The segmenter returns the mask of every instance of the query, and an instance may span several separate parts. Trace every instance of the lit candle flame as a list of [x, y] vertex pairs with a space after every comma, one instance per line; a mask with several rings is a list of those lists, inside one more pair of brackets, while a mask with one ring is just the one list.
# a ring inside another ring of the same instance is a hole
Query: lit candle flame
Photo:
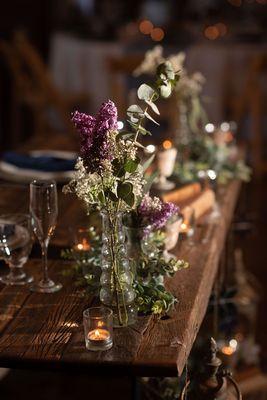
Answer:
[[172, 142], [169, 140], [165, 140], [162, 145], [165, 150], [167, 150], [171, 148], [172, 146]]

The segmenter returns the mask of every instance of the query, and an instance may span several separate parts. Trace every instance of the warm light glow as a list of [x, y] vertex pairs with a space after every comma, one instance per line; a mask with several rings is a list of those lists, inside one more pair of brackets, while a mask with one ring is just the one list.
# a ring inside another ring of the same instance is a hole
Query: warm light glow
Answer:
[[214, 124], [210, 123], [209, 123], [205, 125], [205, 128], [206, 132], [210, 133], [214, 132], [215, 128]]
[[227, 27], [224, 23], [220, 22], [218, 23], [214, 26], [218, 29], [221, 36], [225, 36], [227, 32]]
[[221, 352], [226, 355], [230, 356], [236, 351], [230, 346], [224, 346], [223, 348], [222, 346]]
[[163, 29], [159, 28], [154, 28], [151, 33], [151, 36], [152, 40], [157, 41], [161, 41], [164, 37], [165, 35]]
[[82, 243], [78, 243], [76, 247], [77, 250], [82, 251], [86, 251], [90, 250], [90, 246], [91, 247], [87, 240], [84, 237], [82, 240]]
[[214, 40], [218, 38], [220, 34], [219, 29], [215, 26], [209, 26], [204, 30], [204, 34], [206, 38], [210, 40]]
[[104, 326], [104, 322], [102, 321], [98, 321], [97, 326], [99, 327], [103, 327]]
[[152, 25], [151, 21], [147, 20], [144, 20], [140, 22], [139, 27], [140, 32], [147, 35], [152, 33], [153, 29], [153, 23]]
[[105, 329], [94, 329], [88, 333], [88, 336], [89, 340], [94, 341], [106, 341], [110, 339], [110, 333]]
[[165, 140], [162, 145], [165, 150], [167, 150], [171, 148], [172, 148], [172, 142], [169, 140]]

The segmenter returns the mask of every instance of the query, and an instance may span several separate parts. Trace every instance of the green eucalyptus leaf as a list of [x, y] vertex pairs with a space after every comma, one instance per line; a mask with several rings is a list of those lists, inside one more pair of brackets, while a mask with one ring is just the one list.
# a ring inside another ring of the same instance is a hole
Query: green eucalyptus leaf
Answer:
[[105, 204], [105, 196], [103, 191], [102, 191], [98, 194], [98, 198], [101, 203], [101, 204]]
[[160, 94], [162, 98], [166, 98], [170, 97], [170, 96], [172, 92], [172, 86], [170, 82], [165, 83], [167, 84], [162, 84], [159, 89], [160, 90]]
[[154, 154], [148, 158], [144, 163], [142, 166], [143, 172], [145, 172], [152, 163], [155, 157], [155, 154]]
[[129, 139], [135, 135], [135, 133], [126, 131], [121, 131], [116, 135], [116, 139]]
[[158, 108], [155, 103], [151, 102], [153, 101], [146, 100], [146, 102], [156, 114], [160, 115], [159, 109]]
[[153, 96], [155, 92], [153, 88], [146, 84], [142, 84], [138, 89], [137, 94], [139, 99], [141, 100], [150, 101]]
[[122, 177], [124, 174], [124, 167], [122, 162], [117, 158], [115, 158], [112, 162], [113, 172], [115, 176]]
[[126, 203], [127, 204], [131, 207], [133, 207], [135, 203], [135, 197], [133, 193], [131, 193], [123, 199]]
[[169, 80], [175, 79], [175, 73], [173, 69], [172, 65], [170, 61], [165, 61], [165, 62], [160, 64], [157, 68], [157, 75], [161, 77], [162, 75], [166, 76]]
[[159, 126], [159, 123], [153, 119], [153, 117], [147, 112], [145, 112], [145, 114], [146, 118], [147, 118], [153, 122], [157, 125]]
[[130, 118], [132, 115], [136, 115], [136, 118], [139, 118], [143, 116], [144, 115], [144, 111], [142, 109], [139, 105], [131, 105], [127, 110], [127, 114]]
[[133, 189], [133, 185], [129, 182], [118, 183], [117, 194], [119, 195], [117, 196], [124, 200], [131, 194]]
[[124, 170], [129, 173], [134, 173], [132, 172], [136, 171], [137, 167], [138, 167], [139, 161], [137, 160], [128, 159], [128, 161], [127, 159], [124, 165]]
[[138, 127], [140, 128], [138, 128], [141, 133], [141, 134], [145, 136], [146, 135], [151, 136], [152, 135], [150, 131], [146, 130], [144, 127], [140, 126]]
[[116, 202], [118, 201], [118, 198], [111, 190], [107, 190], [106, 193], [107, 196], [111, 201]]

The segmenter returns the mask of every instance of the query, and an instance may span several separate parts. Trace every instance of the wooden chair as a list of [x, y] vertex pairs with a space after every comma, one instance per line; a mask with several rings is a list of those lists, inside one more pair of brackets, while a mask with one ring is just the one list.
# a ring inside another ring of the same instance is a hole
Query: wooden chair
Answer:
[[1, 40], [0, 43], [0, 55], [2, 55], [5, 60], [13, 80], [13, 84], [11, 87], [11, 108], [10, 113], [11, 117], [10, 120], [10, 145], [20, 144], [19, 143], [21, 139], [20, 134], [21, 124], [21, 107], [26, 106], [32, 110], [33, 130], [36, 133], [42, 134], [45, 130], [45, 122], [43, 118], [43, 113], [42, 111], [45, 105], [46, 100], [42, 92], [38, 91], [35, 87], [29, 76], [27, 74], [23, 69], [18, 56], [15, 50], [8, 42]]
[[[78, 106], [88, 105], [88, 96], [84, 94], [67, 95], [59, 91], [54, 85], [48, 69], [42, 60], [39, 54], [29, 42], [25, 35], [21, 33], [16, 33], [12, 42], [0, 41], [0, 54], [4, 58], [13, 82], [11, 99], [11, 116], [10, 121], [12, 133], [12, 143], [10, 139], [10, 145], [20, 145], [20, 133], [22, 124], [21, 117], [23, 105], [31, 110], [31, 118], [33, 122], [33, 131], [32, 136], [39, 140], [47, 141], [48, 137], [54, 137], [55, 133], [60, 133], [48, 116], [48, 111], [53, 110], [62, 126], [59, 130], [64, 132], [65, 141], [71, 141], [74, 145], [77, 140], [77, 134], [70, 119], [70, 115], [74, 108]], [[67, 143], [65, 147], [69, 147]]]
[[60, 92], [53, 83], [50, 73], [39, 54], [29, 41], [24, 33], [20, 32], [16, 32], [13, 39], [14, 47], [22, 61], [27, 68], [28, 72], [32, 79], [35, 85], [44, 96], [48, 105], [52, 106], [56, 110], [68, 133], [75, 134], [72, 122], [70, 120], [70, 114], [73, 109], [79, 105], [84, 105], [88, 106], [89, 99], [87, 94], [83, 93], [75, 94], [73, 95]]

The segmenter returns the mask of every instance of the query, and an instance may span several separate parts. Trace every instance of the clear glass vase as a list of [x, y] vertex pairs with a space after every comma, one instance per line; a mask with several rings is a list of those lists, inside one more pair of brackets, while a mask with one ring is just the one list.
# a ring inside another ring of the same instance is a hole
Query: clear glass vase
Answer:
[[132, 324], [136, 321], [137, 311], [135, 305], [135, 292], [133, 286], [134, 274], [130, 267], [125, 240], [125, 236], [122, 221], [122, 213], [110, 213], [103, 211], [101, 212], [102, 218], [102, 261], [101, 266], [102, 272], [100, 280], [101, 287], [100, 294], [100, 299], [102, 303], [108, 306], [113, 310], [115, 327], [122, 327]]

